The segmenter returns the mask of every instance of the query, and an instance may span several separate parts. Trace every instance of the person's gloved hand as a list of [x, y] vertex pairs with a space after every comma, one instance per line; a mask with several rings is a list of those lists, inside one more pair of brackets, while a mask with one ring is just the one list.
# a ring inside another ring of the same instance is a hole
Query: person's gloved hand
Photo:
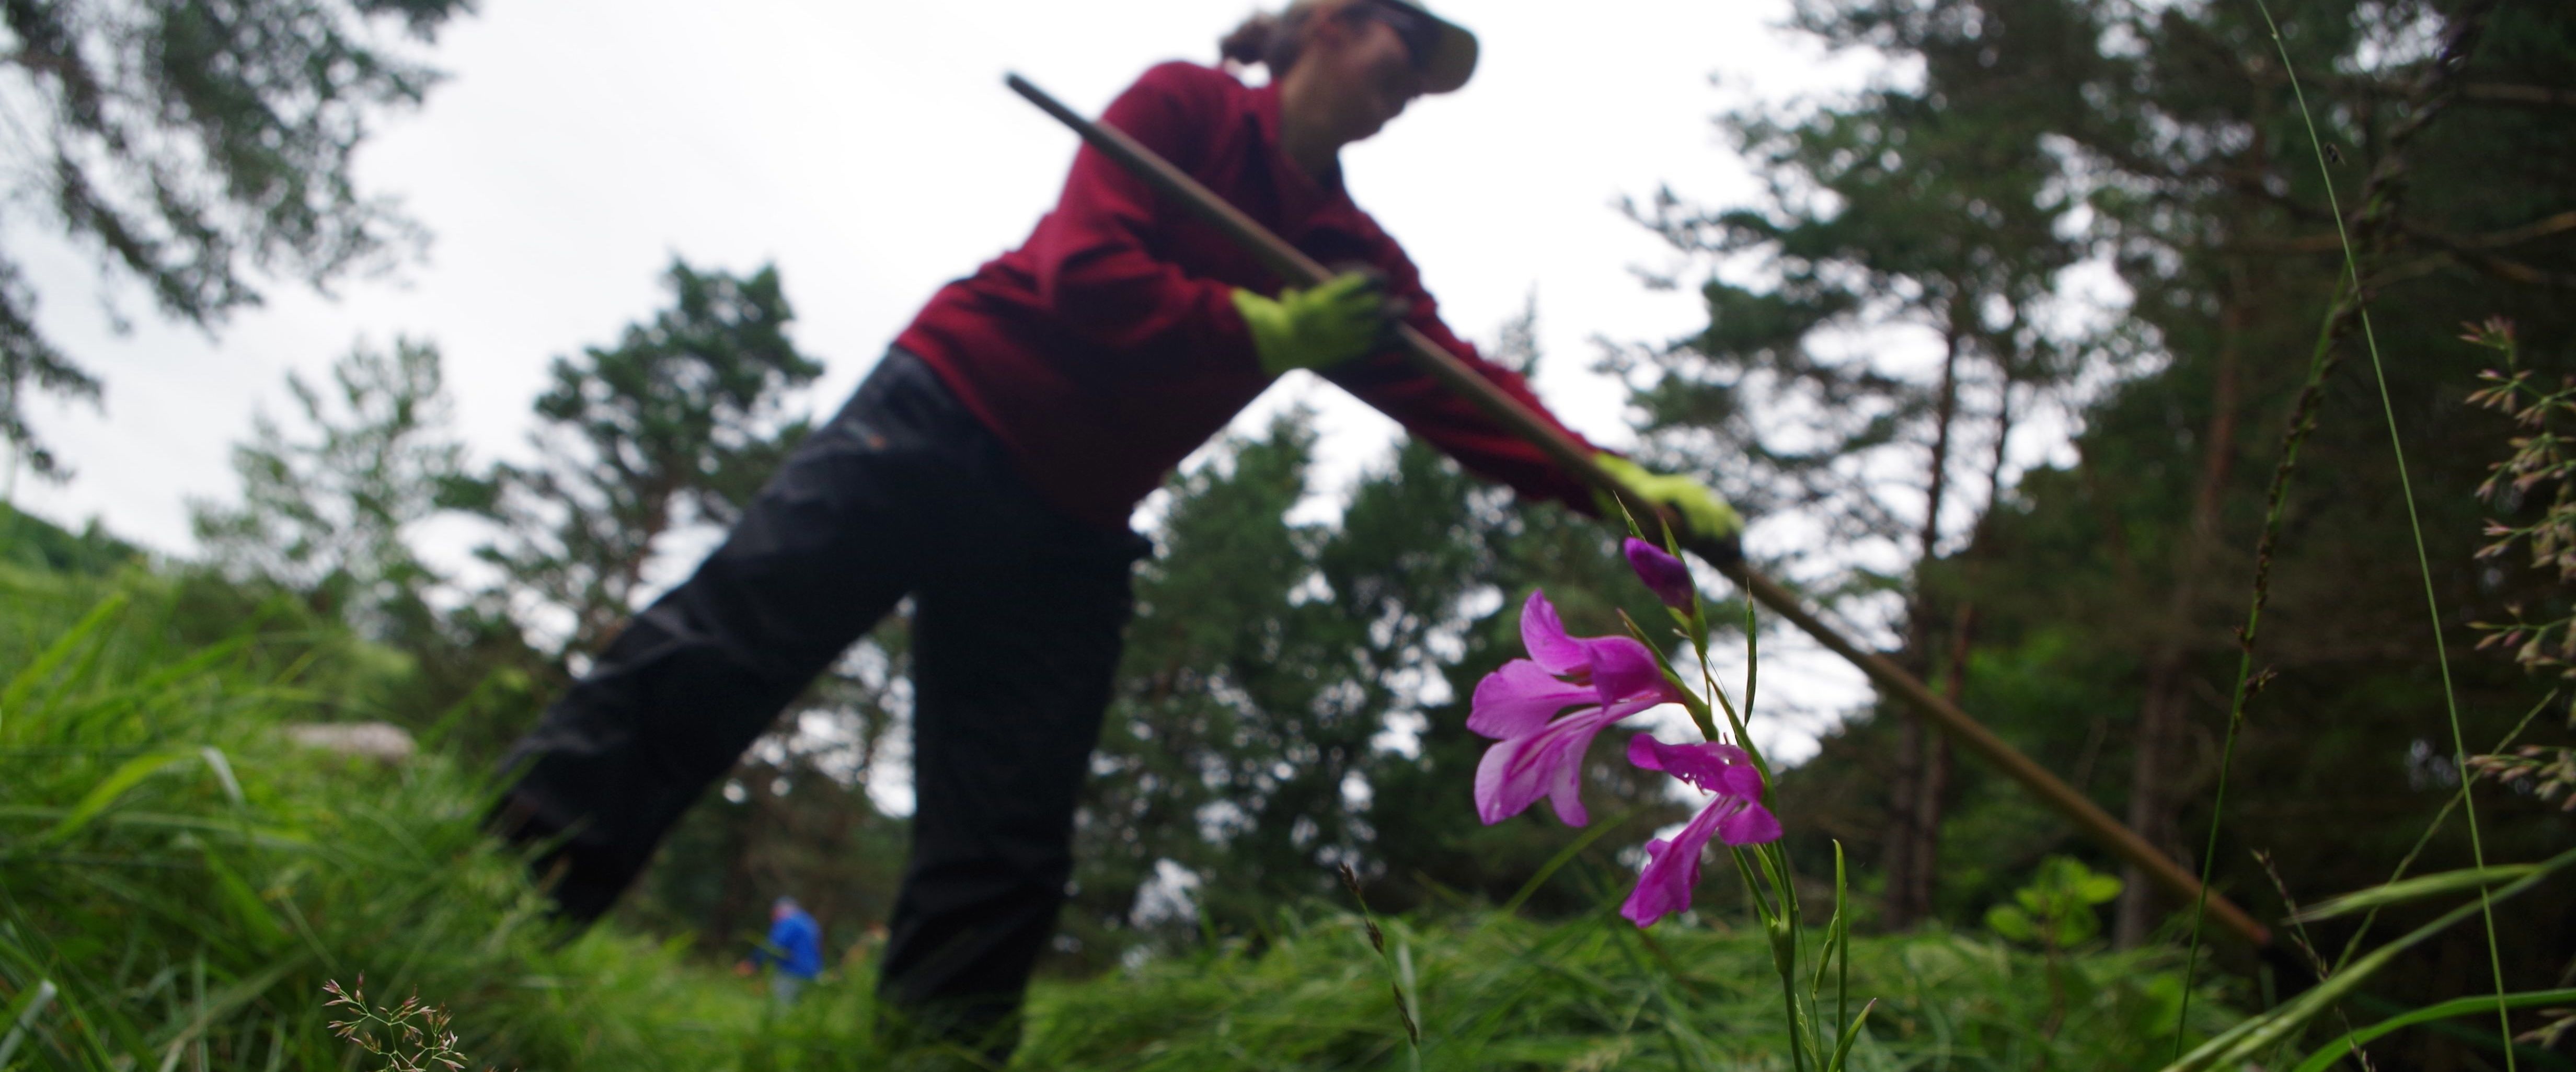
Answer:
[[1275, 300], [1242, 288], [1233, 291], [1234, 302], [1249, 330], [1263, 370], [1273, 378], [1298, 368], [1314, 369], [1362, 356], [1380, 347], [1402, 314], [1401, 303], [1388, 297], [1383, 277], [1371, 271], [1348, 271], [1308, 290], [1287, 289]]
[[[1603, 453], [1595, 456], [1596, 463], [1623, 485], [1625, 496], [1633, 501], [1662, 506], [1674, 512], [1692, 535], [1712, 540], [1734, 541], [1745, 526], [1736, 511], [1708, 487], [1687, 476], [1654, 473], [1618, 455]], [[1601, 493], [1604, 515], [1616, 516], [1619, 506], [1609, 501], [1606, 493]]]

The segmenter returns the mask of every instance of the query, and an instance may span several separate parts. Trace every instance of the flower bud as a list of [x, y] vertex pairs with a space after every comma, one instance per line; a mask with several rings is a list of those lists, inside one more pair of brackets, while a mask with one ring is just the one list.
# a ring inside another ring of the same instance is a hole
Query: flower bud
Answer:
[[1623, 547], [1624, 554], [1638, 577], [1667, 607], [1686, 612], [1691, 609], [1696, 591], [1687, 566], [1679, 559], [1662, 549], [1635, 537], [1628, 537]]

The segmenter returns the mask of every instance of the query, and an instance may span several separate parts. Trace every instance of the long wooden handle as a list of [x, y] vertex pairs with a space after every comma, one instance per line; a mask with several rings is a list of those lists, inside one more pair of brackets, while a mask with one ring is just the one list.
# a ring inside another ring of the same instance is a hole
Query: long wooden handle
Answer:
[[[1968, 749], [1988, 761], [2170, 895], [2188, 903], [2201, 895], [2196, 876], [1881, 653], [1860, 648], [1807, 606], [1789, 588], [1751, 568], [1732, 542], [1696, 536], [1674, 527], [1684, 546], [1714, 565], [1756, 600], [1847, 660]], [[1017, 74], [1009, 74], [1009, 87], [1078, 133], [1083, 140], [1222, 231], [1282, 279], [1308, 287], [1325, 281], [1333, 273], [1123, 132], [1083, 118]], [[1623, 493], [1625, 489], [1595, 461], [1593, 452], [1408, 325], [1400, 328], [1403, 355], [1594, 488]], [[2208, 895], [2208, 910], [2224, 926], [2259, 946], [2271, 942], [2269, 930], [2221, 895]], [[1673, 526], [1675, 520], [1657, 511], [1654, 523]]]
[[[1085, 119], [1015, 73], [1006, 77], [1008, 86], [1049, 113], [1165, 195], [1172, 197], [1224, 232], [1278, 276], [1296, 286], [1313, 286], [1332, 278], [1332, 272], [1121, 131]], [[1408, 325], [1398, 325], [1403, 353], [1450, 389], [1462, 394], [1507, 428], [1538, 447], [1567, 472], [1602, 490], [1620, 490], [1614, 479], [1594, 463], [1591, 450], [1531, 411], [1447, 351]]]

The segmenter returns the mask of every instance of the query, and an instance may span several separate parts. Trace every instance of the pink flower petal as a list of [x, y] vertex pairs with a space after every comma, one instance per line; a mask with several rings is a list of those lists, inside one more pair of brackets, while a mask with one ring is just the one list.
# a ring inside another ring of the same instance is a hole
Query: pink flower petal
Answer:
[[1645, 703], [1626, 703], [1603, 708], [1583, 708], [1561, 717], [1535, 733], [1498, 742], [1487, 749], [1476, 771], [1474, 797], [1481, 820], [1489, 825], [1518, 814], [1543, 796], [1550, 797], [1561, 820], [1571, 825], [1582, 825], [1589, 819], [1578, 801], [1580, 769], [1589, 742], [1602, 728], [1650, 707]]
[[1750, 755], [1739, 747], [1713, 742], [1668, 746], [1646, 734], [1631, 740], [1628, 753], [1631, 763], [1644, 769], [1665, 771], [1705, 792], [1758, 799], [1762, 788], [1760, 776], [1752, 767]]
[[1558, 764], [1549, 791], [1549, 802], [1560, 821], [1566, 825], [1578, 827], [1588, 825], [1588, 812], [1580, 799], [1581, 777], [1591, 734], [1586, 734], [1584, 742], [1580, 745], [1571, 747]]
[[1556, 610], [1546, 597], [1543, 590], [1533, 590], [1525, 605], [1520, 627], [1524, 643], [1531, 659], [1554, 674], [1570, 674], [1588, 669], [1590, 659], [1583, 645], [1568, 635]]
[[[1688, 884], [1680, 887], [1680, 898], [1676, 901], [1674, 885], [1666, 881], [1648, 882], [1642, 875], [1639, 884], [1622, 905], [1621, 914], [1642, 929], [1665, 916], [1688, 908]], [[1664, 839], [1653, 839], [1645, 846], [1648, 857], [1646, 874], [1654, 874], [1670, 853], [1672, 843]], [[1696, 874], [1688, 876], [1695, 883]]]
[[1586, 744], [1604, 722], [1601, 708], [1579, 709], [1534, 734], [1498, 742], [1487, 750], [1477, 770], [1475, 792], [1480, 818], [1489, 825], [1520, 813], [1541, 797], [1553, 795], [1562, 779], [1561, 768], [1570, 760], [1580, 766], [1580, 746]]
[[1483, 736], [1505, 739], [1524, 736], [1540, 731], [1557, 713], [1571, 706], [1597, 701], [1594, 688], [1564, 682], [1533, 661], [1513, 659], [1479, 681], [1473, 693], [1467, 728]]
[[[1720, 821], [1716, 830], [1717, 838], [1727, 844], [1737, 846], [1765, 843], [1777, 840], [1783, 835], [1783, 829], [1773, 813], [1757, 802], [1740, 798], [1720, 797], [1719, 802], [1732, 801], [1741, 805]], [[1713, 803], [1710, 810], [1715, 810], [1718, 805]]]
[[1650, 734], [1638, 734], [1631, 738], [1626, 752], [1631, 765], [1647, 770], [1661, 771], [1665, 769], [1660, 755], [1657, 750], [1661, 743]]
[[1755, 801], [1760, 801], [1765, 787], [1760, 772], [1751, 764], [1749, 755], [1742, 764], [1729, 764], [1719, 775], [1716, 792]]
[[1622, 907], [1622, 914], [1643, 929], [1664, 916], [1686, 910], [1700, 876], [1700, 857], [1707, 842], [1715, 832], [1718, 807], [1713, 805], [1694, 816], [1668, 843], [1660, 840], [1648, 844], [1649, 861], [1641, 873], [1638, 886]]
[[1620, 635], [1578, 640], [1586, 651], [1593, 685], [1603, 703], [1650, 696], [1658, 697], [1657, 702], [1679, 702], [1651, 651], [1633, 638]]
[[[1547, 791], [1547, 776], [1553, 773], [1552, 761], [1561, 748], [1561, 735], [1541, 732], [1503, 740], [1487, 748], [1479, 763], [1474, 782], [1474, 798], [1480, 819], [1489, 826], [1519, 813]], [[1581, 718], [1589, 712], [1580, 709], [1562, 722]]]
[[1622, 914], [1640, 927], [1687, 908], [1699, 875], [1699, 854], [1712, 836], [1733, 847], [1775, 841], [1784, 833], [1775, 815], [1760, 803], [1762, 783], [1749, 754], [1739, 748], [1712, 742], [1669, 746], [1646, 734], [1637, 734], [1627, 746], [1630, 762], [1643, 769], [1664, 771], [1715, 795], [1668, 843], [1659, 840], [1648, 845], [1649, 861], [1640, 876], [1638, 887], [1623, 905]]

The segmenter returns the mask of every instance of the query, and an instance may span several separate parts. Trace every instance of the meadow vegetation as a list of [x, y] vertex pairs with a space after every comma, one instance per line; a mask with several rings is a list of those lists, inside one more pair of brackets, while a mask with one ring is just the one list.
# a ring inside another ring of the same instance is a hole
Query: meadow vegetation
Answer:
[[[375, 1068], [332, 1025], [349, 1017], [324, 987], [361, 985], [379, 1008], [412, 996], [445, 1010], [458, 1052], [503, 1068], [841, 1068], [870, 1053], [865, 950], [784, 1017], [771, 1011], [763, 991], [670, 941], [608, 926], [563, 943], [516, 865], [476, 831], [486, 784], [435, 749], [396, 764], [294, 745], [281, 730], [289, 722], [367, 717], [412, 671], [404, 659], [281, 599], [258, 600], [211, 579], [162, 576], [132, 564], [107, 576], [1, 571], [0, 665], [12, 666], [0, 739], [0, 992], [10, 1012], [13, 1068]], [[1723, 909], [1646, 934], [1612, 913], [1623, 890], [1593, 875], [1601, 910], [1553, 922], [1527, 920], [1466, 900], [1383, 923], [1418, 996], [1425, 1068], [1769, 1067], [1778, 1060], [1767, 940], [1727, 925]], [[1345, 903], [1282, 903], [1257, 931], [1089, 978], [1042, 985], [1024, 1068], [1403, 1068], [1404, 1033], [1359, 919]], [[1857, 940], [1852, 985], [1880, 1002], [1856, 1067], [2142, 1068], [2179, 998], [2170, 951], [2057, 955], [1987, 934], [1934, 933]], [[2212, 999], [2198, 1016], [2205, 1032], [2224, 1023], [2226, 1003]]]
[[[2576, 859], [2575, 659], [2576, 213], [2576, 6], [2518, 0], [1801, 0], [1794, 31], [1885, 62], [1878, 82], [1832, 99], [1751, 102], [1718, 123], [1766, 183], [1746, 204], [1698, 205], [1666, 190], [1630, 210], [1671, 245], [1707, 324], [1683, 339], [1605, 347], [1598, 367], [1629, 387], [1640, 461], [1708, 479], [1755, 520], [1751, 556], [2279, 932], [2268, 953], [2198, 934], [2194, 918], [1891, 702], [1754, 717], [1835, 716], [1815, 755], [1768, 781], [1759, 869], [1711, 866], [1689, 913], [1642, 928], [1619, 915], [1653, 838], [1692, 817], [1662, 776], [1602, 753], [1582, 771], [1593, 824], [1479, 813], [1470, 695], [1522, 649], [1523, 600], [1543, 589], [1578, 636], [1666, 619], [1599, 524], [1515, 502], [1414, 442], [1367, 467], [1330, 518], [1311, 510], [1317, 427], [1302, 409], [1229, 439], [1155, 498], [1135, 620], [1077, 826], [1079, 867], [1018, 1068], [1793, 1069], [1779, 988], [1821, 965], [1779, 958], [1748, 899], [1791, 889], [1809, 952], [1848, 938], [1854, 1069], [2569, 1068], [2576, 934], [2560, 869]], [[831, 669], [689, 817], [609, 924], [568, 941], [520, 870], [477, 832], [493, 760], [642, 597], [656, 556], [727, 523], [820, 407], [776, 270], [732, 274], [673, 261], [666, 308], [554, 365], [520, 462], [472, 458], [455, 437], [433, 342], [356, 349], [239, 449], [240, 502], [197, 504], [200, 559], [180, 562], [0, 508], [0, 1069], [363, 1069], [416, 1042], [503, 1068], [776, 1069], [867, 1066], [871, 927], [888, 913], [907, 823], [872, 787], [901, 772], [909, 640], [898, 614]], [[787, 1012], [729, 971], [782, 891], [817, 911], [840, 963]], [[1725, 681], [1779, 635], [1712, 583], [1663, 657], [1713, 650]], [[382, 720], [421, 746], [394, 763], [294, 744], [287, 725]], [[87, 376], [21, 343], [0, 380], [78, 392]], [[1524, 372], [1538, 364], [1534, 306], [1485, 352]], [[419, 546], [431, 520], [477, 534], [470, 568]], [[36, 455], [10, 395], [0, 433]], [[460, 5], [417, 3], [421, 29]]]

